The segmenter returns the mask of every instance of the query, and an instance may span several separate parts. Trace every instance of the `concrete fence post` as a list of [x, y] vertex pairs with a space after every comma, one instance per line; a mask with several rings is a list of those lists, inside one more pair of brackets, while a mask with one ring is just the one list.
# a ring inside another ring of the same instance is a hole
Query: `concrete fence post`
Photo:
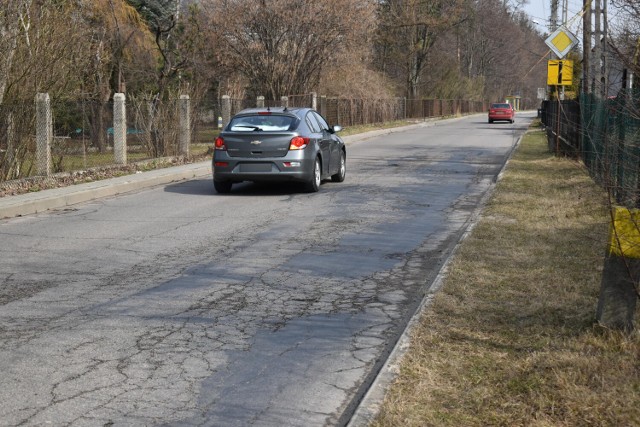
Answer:
[[327, 115], [327, 97], [325, 96], [321, 96], [320, 99], [320, 109], [319, 111], [322, 116], [326, 117]]
[[222, 127], [224, 127], [230, 122], [231, 116], [231, 100], [229, 95], [223, 95], [222, 98], [222, 103], [221, 107], [222, 113]]
[[316, 110], [318, 109], [317, 100], [317, 96], [316, 92], [312, 92], [311, 94], [312, 98], [311, 107], [312, 109]]
[[181, 95], [179, 102], [179, 119], [180, 123], [179, 146], [179, 154], [188, 157], [191, 139], [191, 131], [190, 108], [190, 97], [187, 95]]
[[286, 108], [288, 108], [288, 97], [286, 96], [281, 96], [281, 107]]
[[37, 174], [43, 176], [50, 176], [51, 172], [51, 146], [53, 133], [52, 126], [52, 116], [50, 103], [50, 99], [48, 93], [38, 93], [36, 96], [36, 152]]
[[265, 97], [263, 96], [257, 96], [256, 103], [256, 107], [259, 108], [264, 108], [265, 106]]
[[127, 165], [127, 146], [126, 137], [127, 133], [126, 110], [126, 96], [122, 93], [115, 93], [113, 99], [113, 134], [115, 163], [119, 165]]

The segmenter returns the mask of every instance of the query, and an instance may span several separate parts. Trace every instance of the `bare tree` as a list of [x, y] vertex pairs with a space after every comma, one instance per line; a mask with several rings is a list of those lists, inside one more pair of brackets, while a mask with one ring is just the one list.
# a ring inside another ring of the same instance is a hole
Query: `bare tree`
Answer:
[[233, 64], [246, 77], [251, 92], [276, 99], [283, 95], [301, 93], [315, 89], [318, 85], [322, 71], [336, 61], [339, 53], [351, 46], [354, 41], [366, 35], [374, 25], [374, 3], [369, 0], [264, 0], [259, 2], [225, 1], [213, 1], [209, 3], [209, 10], [214, 18], [215, 28], [223, 34], [221, 49], [228, 51]]
[[157, 54], [156, 66], [147, 68], [146, 83], [136, 95], [136, 116], [140, 127], [148, 130], [148, 139], [145, 143], [153, 156], [167, 155], [178, 138], [172, 131], [175, 123], [167, 123], [168, 118], [175, 118], [175, 101], [179, 94], [189, 94], [194, 104], [222, 77], [216, 74], [224, 74], [218, 51], [219, 45], [216, 31], [210, 31], [211, 23], [199, 3], [181, 6], [182, 2], [174, 0], [136, 0], [131, 2], [143, 16], [155, 45], [153, 50]]
[[[151, 51], [153, 47], [148, 38], [148, 32], [137, 11], [124, 0], [98, 0], [90, 3], [81, 3], [78, 11], [85, 24], [84, 31], [87, 37], [88, 42], [86, 46], [89, 62], [85, 73], [82, 78], [85, 96], [92, 99], [90, 121], [92, 142], [102, 153], [106, 147], [106, 138], [105, 125], [108, 103], [114, 92], [125, 92], [126, 72], [127, 64], [142, 51]], [[152, 66], [152, 61], [147, 66]]]
[[629, 81], [631, 79], [630, 75], [632, 72], [636, 79], [640, 76], [640, 3], [636, 0], [614, 0], [613, 3], [622, 13], [618, 14], [618, 19], [610, 25], [610, 37], [609, 41], [614, 53], [618, 59], [623, 65], [629, 75], [626, 76]]
[[548, 50], [544, 43], [542, 35], [538, 33], [530, 19], [524, 12], [514, 8], [502, 0], [484, 0], [480, 2], [470, 3], [469, 19], [455, 31], [456, 41], [450, 40], [448, 45], [455, 45], [460, 75], [469, 82], [475, 91], [481, 88], [481, 97], [490, 101], [502, 100], [507, 95], [519, 95], [530, 109], [536, 101], [538, 87], [545, 86], [546, 76], [546, 54]]
[[425, 75], [428, 71], [429, 59], [436, 40], [441, 36], [467, 20], [463, 0], [385, 0], [380, 2], [378, 51], [382, 70], [405, 80], [406, 96], [414, 98], [420, 96], [422, 83]]
[[22, 29], [26, 24], [25, 15], [30, 8], [31, 0], [17, 0], [4, 2], [0, 7], [0, 106], [3, 102], [6, 88], [9, 81], [14, 56], [18, 46], [18, 38]]
[[[10, 100], [15, 103], [32, 104], [36, 92], [47, 92], [55, 102], [55, 120], [59, 126], [63, 120], [67, 120], [64, 131], [69, 132], [69, 127], [87, 129], [94, 145], [103, 151], [106, 144], [106, 106], [113, 92], [119, 89], [118, 82], [122, 82], [122, 70], [137, 57], [136, 51], [149, 51], [154, 47], [148, 40], [145, 26], [141, 22], [136, 11], [123, 0], [48, 0], [7, 2], [12, 6], [18, 26], [10, 26], [6, 20], [3, 25], [12, 30], [11, 49], [1, 49], [6, 55], [3, 62], [2, 83], [5, 88], [1, 91], [4, 101]], [[82, 101], [90, 101], [82, 109], [77, 106]], [[146, 67], [154, 67], [154, 61], [149, 61]], [[1, 40], [0, 44], [9, 42], [8, 37]], [[62, 105], [61, 100], [69, 100], [72, 102]], [[8, 14], [0, 14], [6, 18]]]

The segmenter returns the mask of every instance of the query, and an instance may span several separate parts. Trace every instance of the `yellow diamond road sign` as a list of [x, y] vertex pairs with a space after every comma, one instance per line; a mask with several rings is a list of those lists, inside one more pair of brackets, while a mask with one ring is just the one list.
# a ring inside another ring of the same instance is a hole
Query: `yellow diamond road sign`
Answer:
[[545, 41], [545, 42], [558, 57], [560, 59], [564, 58], [564, 57], [578, 42], [577, 38], [567, 29], [563, 26], [561, 26], [552, 33]]

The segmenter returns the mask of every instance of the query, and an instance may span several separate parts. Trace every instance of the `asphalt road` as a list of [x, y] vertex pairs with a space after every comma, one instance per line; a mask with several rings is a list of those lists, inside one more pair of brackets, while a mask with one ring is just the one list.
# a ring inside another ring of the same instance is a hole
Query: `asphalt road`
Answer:
[[[237, 185], [229, 196], [214, 194], [210, 176], [154, 187], [25, 216], [0, 221], [0, 425], [122, 426], [126, 425], [217, 426], [317, 426], [346, 424], [381, 369], [454, 248], [469, 226], [519, 137], [523, 134], [534, 115], [521, 113], [514, 124], [487, 124], [485, 115], [433, 123], [348, 144], [347, 178], [344, 183], [324, 182], [318, 194], [301, 193], [296, 186]], [[366, 423], [366, 412], [354, 424]]]

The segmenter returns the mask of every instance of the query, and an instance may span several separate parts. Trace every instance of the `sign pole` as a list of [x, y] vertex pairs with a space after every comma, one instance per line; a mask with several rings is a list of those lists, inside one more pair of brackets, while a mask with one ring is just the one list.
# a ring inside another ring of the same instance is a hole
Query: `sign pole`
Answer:
[[558, 85], [556, 85], [557, 106], [556, 123], [556, 130], [555, 134], [556, 146], [556, 155], [557, 157], [560, 153], [559, 145], [560, 141], [559, 135], [560, 131], [560, 122], [561, 116], [560, 112], [561, 106], [560, 94]]

